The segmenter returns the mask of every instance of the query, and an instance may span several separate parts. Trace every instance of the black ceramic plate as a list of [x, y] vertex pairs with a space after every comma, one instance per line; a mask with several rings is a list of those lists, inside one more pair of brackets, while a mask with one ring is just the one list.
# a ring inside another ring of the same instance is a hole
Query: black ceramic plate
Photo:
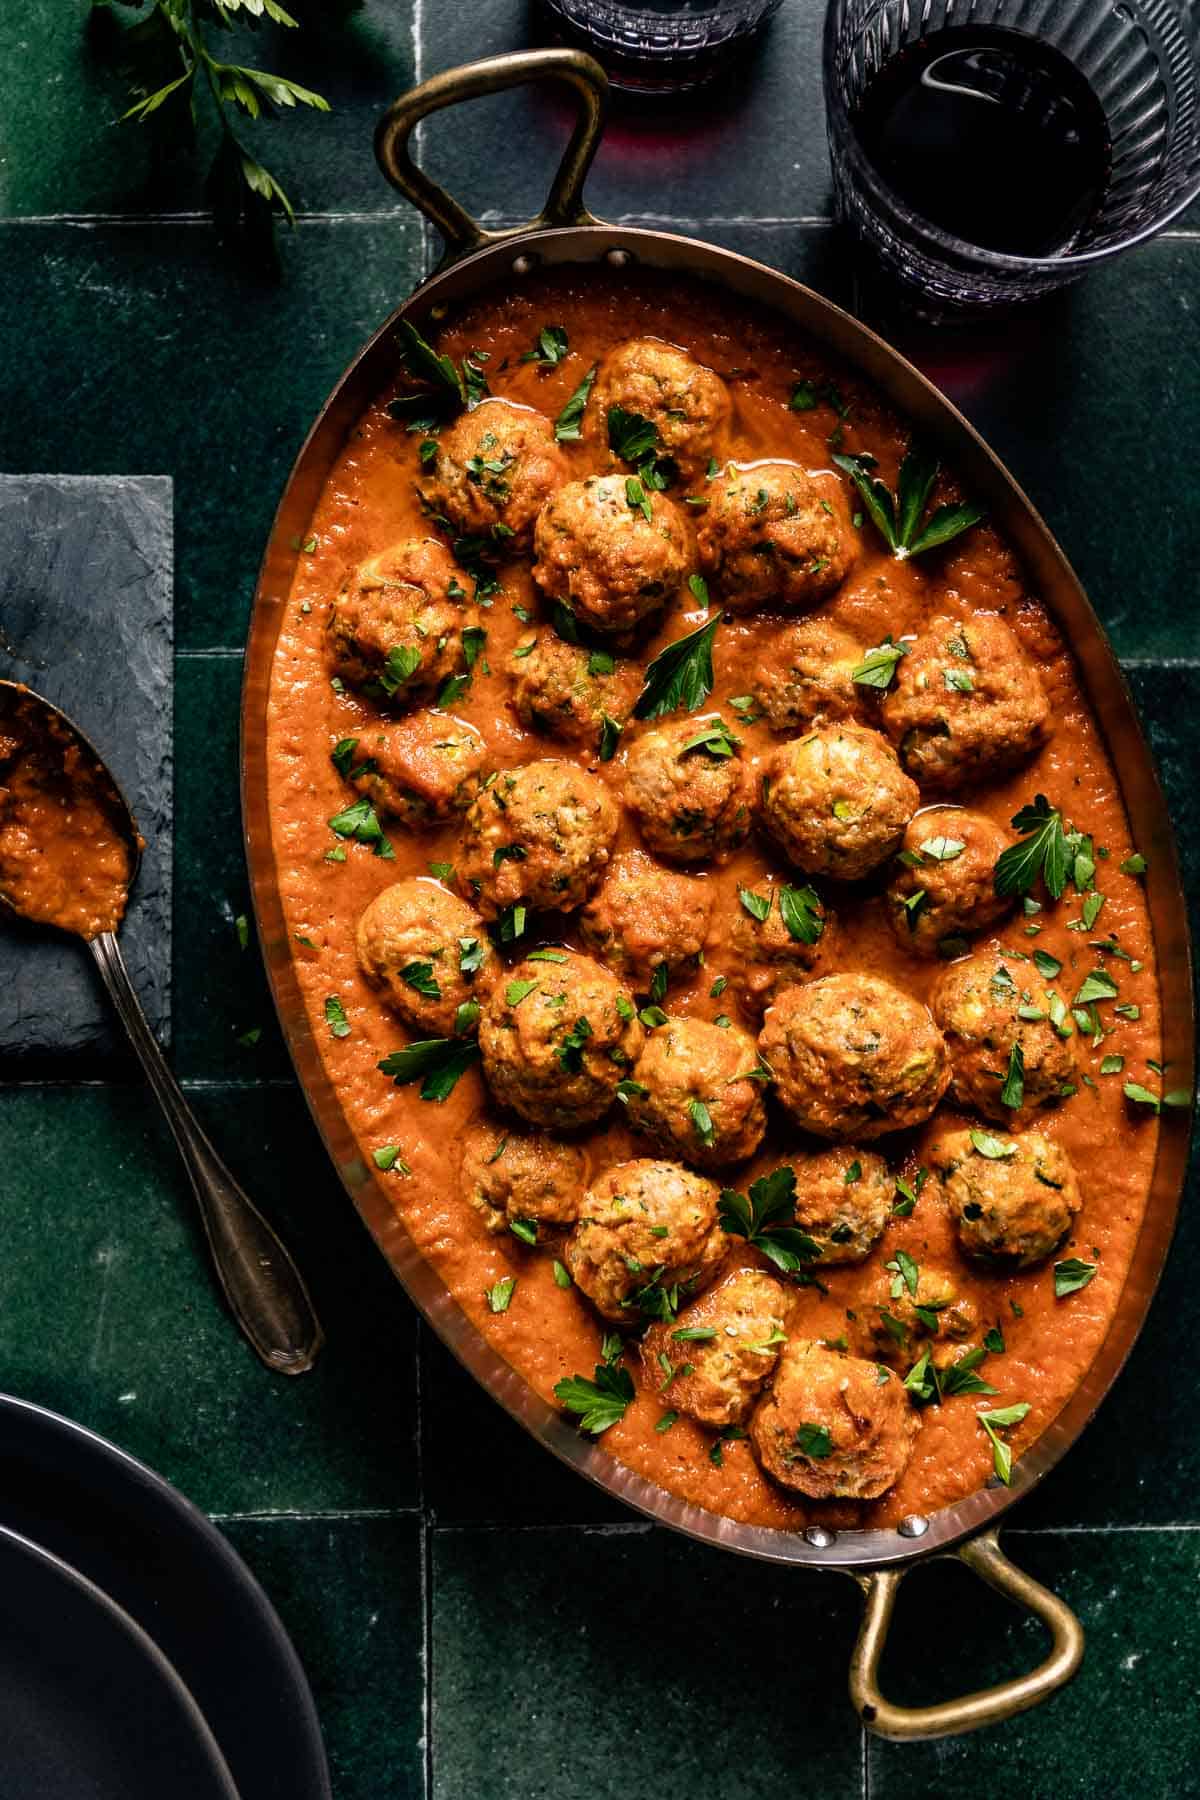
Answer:
[[192, 1696], [147, 1634], [96, 1587], [56, 1557], [23, 1538], [0, 1527], [0, 1792], [43, 1800], [143, 1800], [239, 1800], [225, 1762]]
[[[240, 1800], [331, 1800], [329, 1777], [312, 1696], [296, 1652], [263, 1591], [220, 1533], [194, 1506], [153, 1472], [92, 1432], [28, 1402], [0, 1395], [0, 1524], [40, 1545], [92, 1582], [149, 1635], [194, 1698], [227, 1763]], [[40, 1793], [13, 1782], [0, 1747], [0, 1795]], [[7, 1610], [6, 1569], [0, 1576], [0, 1630]], [[129, 1718], [113, 1721], [114, 1736], [132, 1727]], [[92, 1789], [79, 1785], [74, 1794], [91, 1796]], [[129, 1787], [128, 1800], [143, 1792]]]

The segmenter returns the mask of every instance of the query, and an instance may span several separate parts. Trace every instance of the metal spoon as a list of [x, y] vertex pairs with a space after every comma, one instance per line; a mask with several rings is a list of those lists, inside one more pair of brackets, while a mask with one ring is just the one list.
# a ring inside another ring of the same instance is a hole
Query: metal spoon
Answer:
[[[113, 928], [89, 932], [85, 924], [41, 913], [27, 894], [23, 899], [7, 889], [0, 867], [0, 904], [21, 917], [55, 925], [83, 938], [174, 1136], [194, 1191], [218, 1278], [233, 1314], [259, 1357], [274, 1371], [294, 1376], [311, 1368], [325, 1340], [305, 1283], [280, 1239], [231, 1176], [197, 1122], [168, 1067], [146, 1019], [124, 963]], [[0, 680], [0, 739], [14, 730], [18, 744], [33, 731], [40, 754], [59, 759], [64, 783], [81, 777], [106, 823], [128, 852], [128, 872], [121, 886], [117, 920], [136, 875], [144, 845], [128, 804], [100, 755], [67, 716], [42, 697], [18, 683]]]

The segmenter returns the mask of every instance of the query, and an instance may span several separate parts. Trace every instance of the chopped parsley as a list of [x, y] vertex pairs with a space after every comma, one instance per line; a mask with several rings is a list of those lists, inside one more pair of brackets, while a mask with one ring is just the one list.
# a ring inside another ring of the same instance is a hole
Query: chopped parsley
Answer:
[[384, 1058], [377, 1066], [382, 1073], [391, 1077], [399, 1087], [420, 1079], [420, 1098], [425, 1101], [442, 1102], [450, 1095], [460, 1078], [478, 1059], [478, 1043], [460, 1038], [436, 1038], [416, 1041]]
[[680, 757], [697, 750], [702, 750], [707, 754], [716, 758], [728, 759], [734, 756], [740, 744], [740, 740], [730, 732], [723, 720], [718, 717], [702, 728], [696, 736], [683, 745], [678, 753]]
[[939, 470], [938, 462], [914, 446], [902, 461], [895, 497], [874, 473], [876, 458], [866, 454], [833, 453], [833, 462], [850, 477], [876, 527], [897, 559], [903, 560], [948, 543], [983, 518], [983, 509], [969, 502], [941, 506], [921, 525]]
[[1072, 854], [1061, 813], [1050, 805], [1044, 794], [1038, 794], [1032, 805], [1022, 808], [1011, 820], [1013, 827], [1023, 834], [1021, 841], [1002, 852], [995, 865], [994, 884], [997, 895], [1009, 895], [1028, 892], [1040, 876], [1053, 899], [1061, 898], [1072, 866]]
[[969, 1133], [971, 1143], [976, 1152], [989, 1160], [1003, 1160], [1013, 1157], [1017, 1154], [1018, 1147], [1016, 1143], [1003, 1140], [990, 1133], [972, 1127]]
[[741, 1236], [784, 1272], [793, 1273], [820, 1256], [820, 1247], [812, 1238], [795, 1226], [795, 1174], [790, 1166], [782, 1166], [768, 1176], [760, 1177], [750, 1185], [748, 1195], [726, 1188], [721, 1191], [718, 1209], [719, 1222], [726, 1234]]
[[887, 637], [880, 645], [867, 651], [862, 661], [852, 672], [851, 680], [858, 685], [887, 690], [894, 678], [899, 661], [907, 652], [907, 647]]
[[519, 360], [523, 363], [533, 362], [542, 367], [549, 368], [557, 366], [568, 353], [568, 334], [562, 326], [548, 325], [541, 327], [535, 346], [522, 354]]
[[583, 1067], [583, 1053], [587, 1043], [592, 1035], [592, 1029], [586, 1017], [579, 1016], [563, 1038], [556, 1052], [559, 1063], [565, 1073], [579, 1073]]
[[402, 967], [399, 971], [399, 977], [407, 985], [426, 998], [437, 999], [441, 997], [441, 988], [433, 973], [433, 965], [431, 961], [414, 961]]
[[596, 1365], [592, 1381], [577, 1374], [562, 1380], [554, 1387], [555, 1395], [568, 1411], [578, 1415], [581, 1429], [597, 1437], [621, 1420], [628, 1406], [634, 1400], [634, 1385], [629, 1371], [606, 1360]]
[[769, 892], [766, 896], [761, 896], [749, 889], [738, 887], [738, 898], [745, 911], [758, 922], [765, 922], [771, 910], [773, 893]]
[[1005, 1485], [1011, 1485], [1012, 1475], [1012, 1453], [1007, 1443], [997, 1435], [999, 1431], [1019, 1423], [1024, 1419], [1030, 1410], [1029, 1404], [1021, 1402], [1005, 1408], [977, 1412], [976, 1418], [985, 1431], [992, 1445], [995, 1473]]
[[833, 1446], [830, 1432], [826, 1426], [807, 1422], [797, 1426], [790, 1450], [784, 1452], [785, 1462], [801, 1457], [811, 1460], [826, 1460], [832, 1453]]
[[1021, 1045], [1015, 1041], [1011, 1048], [1007, 1072], [1000, 1093], [1001, 1104], [1012, 1110], [1019, 1110], [1024, 1101], [1024, 1059]]
[[818, 896], [811, 886], [801, 888], [785, 885], [779, 891], [780, 915], [792, 939], [811, 946], [818, 942], [823, 932], [825, 922]]
[[328, 822], [330, 828], [338, 837], [371, 846], [375, 855], [385, 860], [394, 860], [394, 849], [383, 831], [374, 807], [364, 798], [330, 818]]
[[555, 437], [558, 442], [577, 441], [581, 438], [581, 423], [596, 375], [598, 365], [593, 364], [564, 406], [555, 423]]
[[688, 711], [696, 711], [711, 692], [714, 682], [712, 655], [713, 641], [722, 616], [718, 612], [711, 620], [668, 645], [653, 659], [647, 668], [643, 687], [634, 708], [634, 715], [640, 719], [654, 719], [681, 708]]
[[331, 995], [324, 1002], [324, 1015], [333, 1037], [340, 1039], [348, 1037], [352, 1031], [341, 999], [335, 995]]
[[517, 1278], [513, 1276], [506, 1276], [497, 1281], [493, 1286], [485, 1290], [485, 1294], [491, 1314], [501, 1314], [507, 1311], [511, 1303], [517, 1282]]
[[1056, 1299], [1066, 1297], [1088, 1285], [1097, 1272], [1098, 1265], [1075, 1258], [1068, 1258], [1054, 1264], [1054, 1291]]
[[689, 1104], [688, 1111], [694, 1131], [702, 1147], [711, 1148], [714, 1143], [714, 1126], [708, 1106], [700, 1099], [693, 1099]]

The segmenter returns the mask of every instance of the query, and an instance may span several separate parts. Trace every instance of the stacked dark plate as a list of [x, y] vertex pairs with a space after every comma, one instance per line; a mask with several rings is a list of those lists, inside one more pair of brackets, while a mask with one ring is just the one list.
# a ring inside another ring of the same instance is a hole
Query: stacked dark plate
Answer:
[[90, 1431], [25, 1401], [0, 1396], [0, 1792], [34, 1800], [284, 1800], [331, 1800], [329, 1777], [311, 1692], [294, 1649], [265, 1594], [222, 1536], [199, 1511], [154, 1473]]

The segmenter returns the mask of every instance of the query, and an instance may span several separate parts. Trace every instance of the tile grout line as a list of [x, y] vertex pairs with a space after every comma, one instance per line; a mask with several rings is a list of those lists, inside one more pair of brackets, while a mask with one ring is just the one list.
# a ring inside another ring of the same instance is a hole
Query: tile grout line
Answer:
[[217, 1525], [232, 1523], [280, 1524], [337, 1522], [352, 1523], [363, 1521], [385, 1521], [417, 1517], [419, 1509], [415, 1507], [326, 1509], [310, 1511], [299, 1510], [241, 1511], [215, 1511], [206, 1513], [210, 1520]]
[[419, 1317], [415, 1336], [416, 1353], [415, 1416], [417, 1481], [420, 1518], [422, 1633], [423, 1790], [426, 1800], [432, 1800], [434, 1748], [433, 1743], [433, 1669], [434, 1647], [433, 1620], [434, 1583], [433, 1554], [433, 1527], [427, 1503], [425, 1458], [426, 1446], [425, 1419], [427, 1395], [426, 1390], [426, 1340], [428, 1328], [423, 1317]]
[[[162, 225], [211, 226], [211, 215], [205, 210], [182, 210], [157, 212], [66, 212], [54, 214], [0, 216], [0, 225], [18, 227], [65, 226], [88, 229], [112, 226], [139, 227]], [[724, 215], [625, 213], [603, 222], [618, 227], [689, 225], [709, 227], [746, 226], [769, 229], [832, 228], [838, 223], [831, 215]], [[399, 200], [394, 207], [366, 209], [296, 212], [296, 226], [349, 223], [378, 224], [408, 214]], [[1154, 235], [1158, 241], [1181, 242], [1200, 242], [1200, 229], [1168, 228]], [[482, 222], [526, 222], [492, 209], [480, 215]]]

